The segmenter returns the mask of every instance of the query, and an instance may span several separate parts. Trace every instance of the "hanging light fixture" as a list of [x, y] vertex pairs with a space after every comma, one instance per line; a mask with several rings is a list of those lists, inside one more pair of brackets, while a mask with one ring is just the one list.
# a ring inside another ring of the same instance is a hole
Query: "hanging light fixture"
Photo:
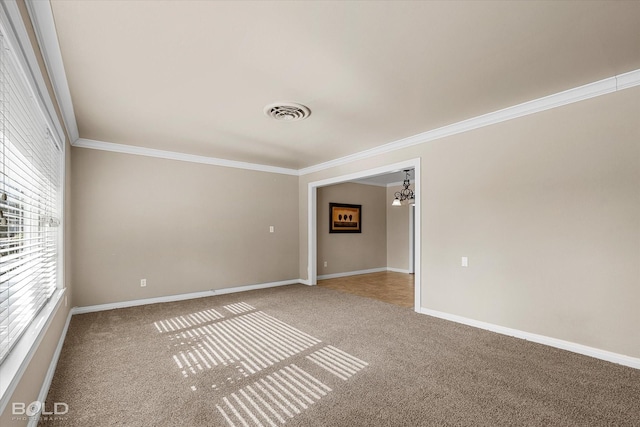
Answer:
[[395, 192], [394, 197], [395, 197], [392, 203], [392, 206], [401, 206], [405, 199], [411, 205], [415, 205], [415, 196], [414, 191], [410, 189], [410, 170], [404, 170], [406, 176], [403, 183], [403, 189], [397, 192]]

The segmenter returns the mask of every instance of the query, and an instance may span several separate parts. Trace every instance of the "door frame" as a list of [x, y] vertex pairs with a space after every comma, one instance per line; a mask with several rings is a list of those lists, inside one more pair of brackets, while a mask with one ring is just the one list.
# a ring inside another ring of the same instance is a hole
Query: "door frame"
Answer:
[[415, 249], [415, 206], [409, 206], [409, 263], [408, 270], [410, 274], [415, 274], [415, 257], [414, 253]]
[[414, 246], [414, 309], [417, 313], [421, 311], [421, 244], [421, 202], [420, 187], [421, 180], [420, 157], [396, 163], [321, 180], [308, 183], [308, 277], [308, 284], [317, 285], [317, 188], [400, 171], [407, 169], [414, 169], [415, 203], [414, 218], [415, 224], [413, 236]]

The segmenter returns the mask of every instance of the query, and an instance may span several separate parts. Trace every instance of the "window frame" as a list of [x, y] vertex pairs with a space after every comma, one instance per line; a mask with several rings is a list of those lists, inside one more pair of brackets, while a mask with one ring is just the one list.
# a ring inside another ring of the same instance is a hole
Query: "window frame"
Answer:
[[25, 25], [25, 19], [16, 0], [0, 0], [0, 26], [6, 42], [17, 59], [29, 87], [49, 127], [51, 136], [61, 150], [61, 185], [59, 197], [60, 226], [58, 228], [57, 278], [56, 289], [50, 299], [41, 309], [0, 365], [0, 415], [4, 411], [29, 364], [64, 301], [66, 308], [67, 302], [65, 282], [65, 209], [66, 157], [66, 138], [43, 74], [28, 31]]

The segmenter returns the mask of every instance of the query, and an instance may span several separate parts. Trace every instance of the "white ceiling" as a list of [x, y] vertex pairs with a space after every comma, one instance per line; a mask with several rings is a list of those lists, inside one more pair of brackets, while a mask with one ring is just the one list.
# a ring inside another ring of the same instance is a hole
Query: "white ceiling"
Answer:
[[[439, 127], [640, 68], [640, 1], [487, 2], [483, 1], [373, 2], [344, 2], [104, 1], [51, 1], [62, 56], [81, 138], [288, 168], [299, 169], [375, 147]], [[296, 101], [312, 109], [310, 118], [295, 123], [277, 122], [263, 115], [263, 106], [278, 101]]]

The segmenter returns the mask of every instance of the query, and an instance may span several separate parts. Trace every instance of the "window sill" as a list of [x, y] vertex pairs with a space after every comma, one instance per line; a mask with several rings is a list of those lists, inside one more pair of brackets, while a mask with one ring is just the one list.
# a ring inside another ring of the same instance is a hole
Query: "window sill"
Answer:
[[63, 288], [56, 291], [52, 296], [50, 300], [42, 309], [7, 356], [0, 366], [0, 414], [4, 411], [12, 395], [22, 376], [39, 346], [59, 308], [66, 290]]

